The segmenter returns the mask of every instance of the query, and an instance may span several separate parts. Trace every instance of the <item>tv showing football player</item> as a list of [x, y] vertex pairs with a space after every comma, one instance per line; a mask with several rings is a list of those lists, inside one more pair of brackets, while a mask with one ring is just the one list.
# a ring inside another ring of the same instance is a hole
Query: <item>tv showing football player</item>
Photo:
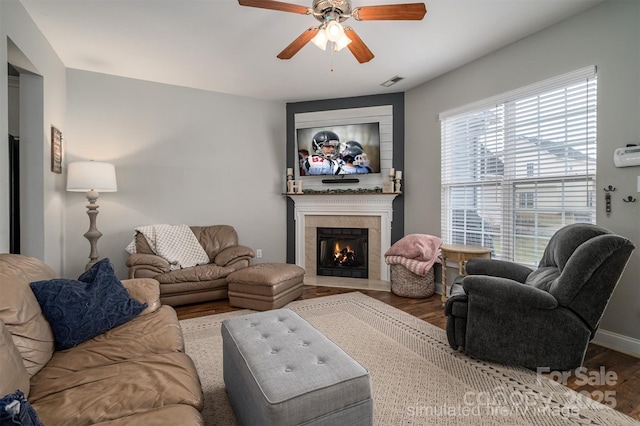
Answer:
[[358, 174], [380, 173], [380, 146], [379, 123], [369, 123], [297, 129], [296, 133], [300, 168], [299, 172], [300, 176]]

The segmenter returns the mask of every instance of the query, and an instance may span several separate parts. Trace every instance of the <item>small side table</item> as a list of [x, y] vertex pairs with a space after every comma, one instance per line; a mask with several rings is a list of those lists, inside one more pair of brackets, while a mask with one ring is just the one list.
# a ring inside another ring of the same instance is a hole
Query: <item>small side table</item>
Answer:
[[474, 258], [491, 258], [491, 249], [482, 246], [472, 245], [450, 244], [442, 244], [440, 248], [442, 260], [442, 292], [441, 299], [444, 306], [447, 299], [446, 268], [446, 263], [447, 259], [453, 260], [458, 262], [460, 276], [466, 274], [465, 268], [467, 260]]

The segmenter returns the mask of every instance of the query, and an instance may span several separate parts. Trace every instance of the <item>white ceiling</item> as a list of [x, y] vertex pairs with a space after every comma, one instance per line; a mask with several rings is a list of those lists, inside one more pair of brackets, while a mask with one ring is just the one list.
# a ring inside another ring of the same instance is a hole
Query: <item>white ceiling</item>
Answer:
[[[426, 0], [427, 14], [423, 21], [346, 21], [359, 35], [376, 56], [370, 63], [359, 64], [347, 49], [334, 54], [322, 51], [310, 43], [288, 61], [279, 60], [275, 56], [307, 28], [317, 25], [317, 21], [311, 16], [241, 6], [233, 0], [21, 0], [27, 11], [48, 40], [66, 67], [243, 96], [292, 102], [405, 91], [471, 61], [596, 5], [605, 0]], [[352, 0], [353, 7], [368, 5], [406, 3], [420, 0]], [[395, 75], [406, 78], [389, 89], [379, 85]], [[311, 6], [311, 0], [291, 0], [295, 4]]]

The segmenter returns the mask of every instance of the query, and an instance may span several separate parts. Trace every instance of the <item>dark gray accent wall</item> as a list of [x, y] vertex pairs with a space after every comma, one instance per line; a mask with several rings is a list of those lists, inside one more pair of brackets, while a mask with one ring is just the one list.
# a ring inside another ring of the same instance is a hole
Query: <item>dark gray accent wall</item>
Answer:
[[[404, 107], [404, 92], [390, 94], [365, 96], [290, 103], [286, 103], [286, 161], [287, 167], [296, 168], [298, 160], [295, 148], [295, 114], [302, 113], [389, 105], [393, 106], [393, 167], [397, 170], [404, 170], [404, 122], [405, 118]], [[404, 196], [397, 196], [393, 203], [393, 215], [391, 239], [392, 244], [404, 236]], [[287, 263], [295, 264], [295, 239], [294, 202], [287, 196]], [[405, 195], [407, 190], [406, 181], [403, 181], [402, 190]]]

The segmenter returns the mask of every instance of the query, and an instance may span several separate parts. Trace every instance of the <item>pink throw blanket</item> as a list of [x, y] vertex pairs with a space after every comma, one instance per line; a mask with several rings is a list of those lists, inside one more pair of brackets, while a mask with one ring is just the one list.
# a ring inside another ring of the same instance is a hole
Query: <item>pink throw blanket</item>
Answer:
[[435, 263], [440, 263], [440, 247], [442, 240], [438, 237], [425, 234], [410, 234], [397, 241], [385, 254], [385, 262], [390, 265], [399, 264], [419, 276], [426, 276]]

